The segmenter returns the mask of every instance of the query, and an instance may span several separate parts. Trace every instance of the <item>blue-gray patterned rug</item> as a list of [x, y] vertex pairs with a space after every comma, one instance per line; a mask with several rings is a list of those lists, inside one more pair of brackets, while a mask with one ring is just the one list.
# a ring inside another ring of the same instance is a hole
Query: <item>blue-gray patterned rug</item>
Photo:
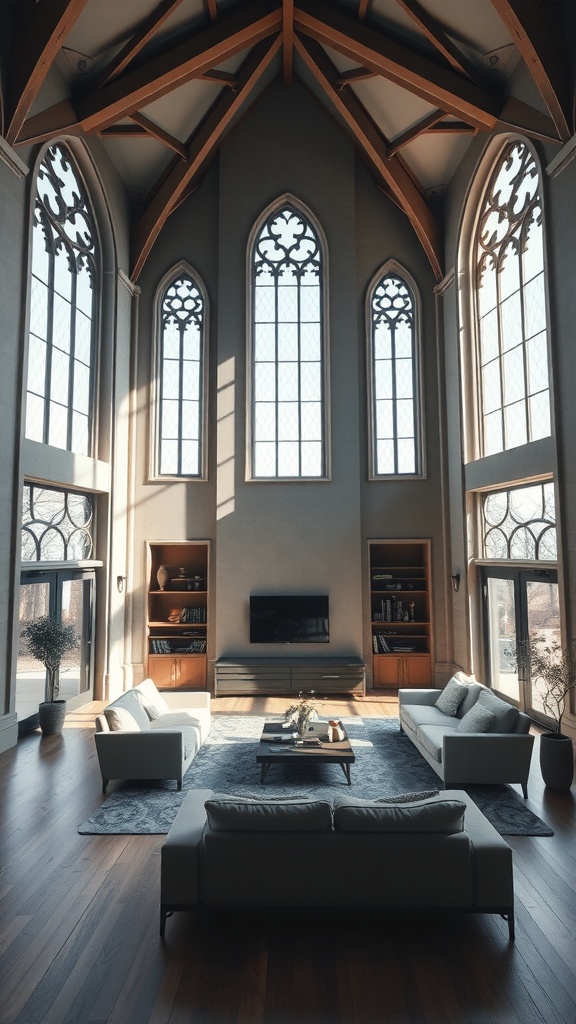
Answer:
[[[397, 718], [366, 719], [351, 717], [343, 719], [356, 759], [351, 771], [353, 787], [348, 786], [339, 765], [320, 765], [289, 763], [271, 766], [264, 786], [260, 786], [260, 768], [255, 759], [256, 747], [265, 719], [260, 716], [245, 716], [214, 715], [212, 721], [211, 734], [185, 774], [182, 791], [177, 791], [175, 782], [125, 782], [105, 799], [101, 807], [77, 829], [82, 834], [160, 834], [168, 832], [187, 790], [200, 787], [233, 794], [278, 797], [310, 795], [331, 799], [338, 791], [368, 798], [439, 788], [439, 779], [408, 738], [400, 732]], [[466, 786], [467, 791], [501, 835], [553, 836], [552, 830], [526, 806], [526, 802], [514, 788], [504, 785]]]

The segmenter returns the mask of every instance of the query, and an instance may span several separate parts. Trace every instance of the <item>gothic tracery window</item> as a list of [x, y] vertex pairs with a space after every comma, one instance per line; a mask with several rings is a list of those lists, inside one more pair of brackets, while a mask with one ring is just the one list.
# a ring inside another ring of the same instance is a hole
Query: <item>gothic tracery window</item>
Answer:
[[199, 477], [203, 476], [205, 336], [206, 305], [202, 288], [189, 272], [181, 272], [172, 278], [162, 293], [160, 303], [159, 386], [158, 407], [158, 471], [160, 476], [180, 476]]
[[253, 478], [323, 478], [326, 474], [325, 431], [323, 287], [324, 283], [324, 259], [320, 237], [310, 221], [295, 205], [287, 203], [268, 214], [257, 233], [251, 254], [252, 314], [252, 337], [251, 474]]
[[551, 429], [548, 370], [547, 327], [541, 202], [538, 169], [530, 149], [519, 140], [507, 145], [491, 175], [482, 200], [473, 249], [475, 281], [478, 381], [480, 396], [480, 455], [487, 456], [548, 436]]
[[418, 430], [418, 398], [415, 301], [412, 290], [400, 274], [389, 270], [377, 280], [369, 295], [372, 435], [372, 476], [413, 475], [421, 472]]
[[59, 143], [48, 148], [40, 165], [37, 180], [33, 222], [26, 414], [26, 438], [83, 455], [92, 455], [95, 377], [95, 328], [98, 290], [99, 246], [93, 213], [87, 194], [67, 150]]

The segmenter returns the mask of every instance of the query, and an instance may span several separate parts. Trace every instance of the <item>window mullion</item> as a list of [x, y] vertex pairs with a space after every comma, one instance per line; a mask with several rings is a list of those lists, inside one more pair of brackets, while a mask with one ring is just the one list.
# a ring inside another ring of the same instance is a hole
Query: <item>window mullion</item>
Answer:
[[43, 439], [45, 444], [49, 444], [50, 418], [50, 403], [51, 389], [54, 316], [54, 292], [55, 270], [55, 251], [52, 237], [52, 244], [49, 255], [47, 318], [46, 356], [44, 410]]

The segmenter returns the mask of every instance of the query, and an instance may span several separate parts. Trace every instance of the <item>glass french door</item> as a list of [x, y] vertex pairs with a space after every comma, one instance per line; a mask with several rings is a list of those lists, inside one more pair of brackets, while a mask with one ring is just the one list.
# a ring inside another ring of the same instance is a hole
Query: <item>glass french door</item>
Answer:
[[514, 704], [533, 718], [547, 723], [539, 690], [538, 679], [531, 677], [528, 653], [529, 636], [536, 634], [550, 640], [560, 638], [560, 619], [557, 571], [552, 569], [525, 569], [510, 567], [481, 567], [482, 587], [486, 681], [503, 698]]
[[[92, 640], [94, 629], [94, 600], [95, 574], [93, 570], [35, 570], [21, 573], [19, 609], [19, 628], [20, 634], [29, 622], [47, 615], [61, 618], [64, 623], [74, 626], [79, 638], [78, 646], [64, 655], [59, 674], [59, 698], [66, 700], [68, 710], [91, 700], [93, 684]], [[20, 734], [36, 727], [39, 702], [44, 701], [45, 668], [26, 651], [24, 643], [20, 641], [18, 653], [16, 688], [16, 708]]]

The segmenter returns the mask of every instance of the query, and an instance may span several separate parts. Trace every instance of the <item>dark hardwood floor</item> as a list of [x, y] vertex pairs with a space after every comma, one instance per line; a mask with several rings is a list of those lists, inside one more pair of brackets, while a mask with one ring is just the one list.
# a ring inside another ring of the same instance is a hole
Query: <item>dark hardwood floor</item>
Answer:
[[[63, 737], [43, 738], [36, 732], [21, 740], [17, 748], [0, 755], [1, 826], [0, 921], [0, 1021], [4, 1024], [273, 1024], [513, 1024], [576, 1024], [576, 795], [548, 792], [541, 782], [536, 751], [529, 790], [529, 806], [556, 830], [553, 838], [513, 837], [517, 907], [516, 943], [508, 943], [506, 923], [496, 916], [382, 914], [367, 920], [359, 915], [245, 916], [177, 914], [168, 921], [166, 941], [159, 940], [159, 855], [164, 836], [78, 836], [76, 827], [103, 801], [93, 739], [93, 717], [100, 705], [92, 704], [68, 716]], [[397, 709], [393, 699], [327, 703], [327, 714], [394, 715]], [[238, 699], [215, 700], [214, 713], [273, 713], [286, 705], [280, 699]], [[342, 887], [349, 872], [362, 870], [362, 864], [343, 865]]]

